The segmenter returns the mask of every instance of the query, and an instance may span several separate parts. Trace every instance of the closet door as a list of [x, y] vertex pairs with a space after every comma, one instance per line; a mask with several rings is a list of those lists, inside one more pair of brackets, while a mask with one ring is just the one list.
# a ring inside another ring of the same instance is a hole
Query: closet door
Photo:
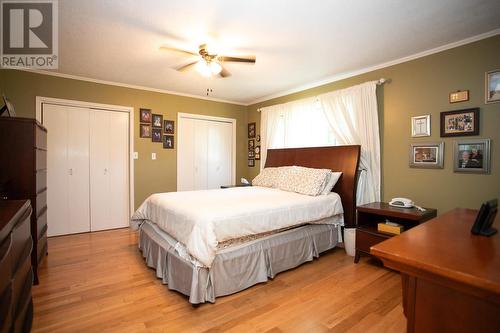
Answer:
[[194, 119], [180, 117], [178, 125], [178, 131], [177, 156], [178, 160], [177, 169], [177, 191], [187, 191], [195, 189], [194, 180], [195, 165], [194, 158], [194, 153], [195, 143], [194, 139], [195, 129], [194, 130], [195, 123]]
[[83, 108], [43, 104], [43, 124], [51, 132], [48, 136], [48, 172], [47, 176], [48, 188], [47, 206], [51, 208], [48, 211], [48, 236], [53, 236], [90, 231], [89, 216], [89, 174], [88, 170], [89, 160], [89, 144], [88, 140], [89, 122], [89, 116], [88, 109]]
[[124, 113], [99, 110], [92, 110], [90, 118], [90, 181], [91, 215], [91, 231], [103, 230], [128, 226], [129, 221], [128, 204], [129, 200], [128, 167], [128, 114]]
[[178, 147], [177, 190], [180, 191], [214, 189], [220, 188], [221, 185], [232, 184], [233, 142], [233, 123], [221, 121], [198, 118], [194, 114], [193, 117], [188, 116], [179, 118], [178, 134]]
[[232, 184], [231, 174], [232, 175], [232, 123], [211, 121], [207, 125], [207, 144], [208, 148], [207, 161], [207, 189], [217, 189], [224, 185]]

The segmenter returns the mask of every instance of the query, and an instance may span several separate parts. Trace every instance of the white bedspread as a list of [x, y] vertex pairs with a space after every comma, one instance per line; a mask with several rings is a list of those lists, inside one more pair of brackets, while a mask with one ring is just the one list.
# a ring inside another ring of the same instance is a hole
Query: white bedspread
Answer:
[[163, 230], [185, 245], [190, 254], [199, 260], [204, 266], [210, 267], [215, 256], [218, 242], [240, 237], [267, 232], [304, 223], [310, 223], [336, 215], [338, 219], [331, 219], [332, 223], [343, 223], [343, 210], [339, 194], [333, 193], [314, 197], [265, 187], [251, 186], [212, 190], [160, 193], [151, 195], [138, 209], [132, 217], [132, 227], [142, 220], [148, 220], [156, 224]]

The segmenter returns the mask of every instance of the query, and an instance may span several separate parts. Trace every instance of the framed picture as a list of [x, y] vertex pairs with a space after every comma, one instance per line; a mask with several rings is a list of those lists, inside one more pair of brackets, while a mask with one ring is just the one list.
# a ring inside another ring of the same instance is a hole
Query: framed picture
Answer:
[[248, 148], [249, 150], [253, 150], [255, 146], [255, 140], [251, 139], [253, 140], [248, 140]]
[[260, 145], [257, 145], [255, 148], [254, 153], [255, 151], [254, 158], [255, 156], [255, 160], [260, 160]]
[[143, 123], [151, 123], [151, 118], [152, 114], [150, 109], [145, 109], [141, 108], [140, 111], [140, 122]]
[[490, 71], [486, 73], [485, 84], [485, 103], [489, 104], [490, 103], [495, 103], [500, 102], [500, 69], [496, 70]]
[[490, 139], [476, 139], [474, 140], [456, 141], [454, 147], [454, 172], [473, 173], [490, 173]]
[[249, 150], [248, 153], [248, 157], [249, 159], [253, 159], [255, 156], [255, 152], [253, 150]]
[[172, 135], [164, 135], [163, 138], [163, 148], [166, 149], [173, 149], [174, 147], [174, 136]]
[[413, 168], [443, 168], [444, 144], [443, 142], [436, 142], [434, 143], [411, 144], [410, 149], [410, 161], [409, 166]]
[[255, 138], [256, 136], [256, 124], [255, 122], [253, 123], [249, 123], [248, 126], [248, 138]]
[[412, 137], [419, 137], [430, 136], [431, 134], [430, 115], [425, 115], [423, 116], [416, 116], [411, 118], [411, 123]]
[[151, 126], [148, 124], [140, 124], [140, 137], [143, 138], [151, 138]]
[[255, 160], [253, 159], [248, 159], [248, 167], [255, 167]]
[[162, 142], [162, 133], [161, 129], [153, 128], [152, 129], [152, 142]]
[[174, 134], [175, 132], [175, 124], [173, 120], [164, 120], [164, 133], [169, 134]]
[[157, 114], [152, 114], [152, 127], [157, 128], [162, 128], [163, 120], [163, 115]]
[[440, 127], [440, 133], [441, 137], [462, 136], [475, 135], [479, 135], [479, 108], [470, 108], [472, 109], [457, 110], [455, 111], [441, 112]]
[[259, 142], [261, 141], [261, 137], [259, 133], [257, 136], [256, 134], [256, 141]]

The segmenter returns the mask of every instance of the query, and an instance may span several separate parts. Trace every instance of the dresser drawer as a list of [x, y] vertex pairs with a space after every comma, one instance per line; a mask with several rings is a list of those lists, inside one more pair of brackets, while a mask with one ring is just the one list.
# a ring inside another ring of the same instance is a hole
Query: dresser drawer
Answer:
[[0, 248], [0, 294], [4, 292], [6, 288], [10, 285], [11, 276], [12, 258], [12, 239], [10, 234], [1, 245]]
[[21, 264], [19, 268], [15, 274], [12, 278], [12, 298], [14, 301], [16, 304], [24, 290], [25, 283], [28, 277], [32, 278], [31, 271], [31, 258], [29, 255]]
[[47, 185], [47, 171], [46, 169], [44, 170], [38, 170], [35, 175], [36, 177], [36, 194], [40, 193], [42, 190], [46, 189]]
[[38, 239], [37, 250], [37, 262], [40, 263], [47, 252], [47, 236], [46, 232]]
[[46, 149], [47, 149], [47, 132], [41, 129], [40, 127], [36, 126], [35, 127], [35, 143], [37, 148]]
[[33, 204], [35, 209], [35, 216], [38, 217], [40, 216], [44, 209], [45, 211], [47, 204], [47, 190], [37, 193], [35, 201]]
[[366, 253], [370, 253], [370, 247], [379, 243], [391, 237], [390, 236], [380, 235], [367, 230], [360, 228], [356, 228], [356, 250], [362, 251]]
[[32, 307], [32, 299], [31, 292], [33, 281], [33, 275], [31, 267], [29, 273], [26, 278], [17, 303], [13, 312], [14, 313], [13, 332], [28, 332], [31, 325], [33, 308]]
[[46, 233], [47, 229], [47, 210], [45, 210], [42, 215], [37, 218], [37, 239], [39, 239]]
[[5, 333], [9, 332], [12, 322], [12, 290], [9, 283], [8, 289], [7, 287], [0, 295], [0, 333]]
[[45, 150], [36, 149], [35, 151], [36, 159], [36, 170], [40, 170], [48, 168], [47, 167], [47, 151]]
[[29, 216], [16, 224], [11, 233], [12, 241], [12, 247], [11, 256], [12, 264], [11, 266], [13, 275], [17, 271], [18, 265], [22, 263], [25, 258], [25, 252], [28, 251], [28, 258], [31, 251], [32, 245], [30, 221]]

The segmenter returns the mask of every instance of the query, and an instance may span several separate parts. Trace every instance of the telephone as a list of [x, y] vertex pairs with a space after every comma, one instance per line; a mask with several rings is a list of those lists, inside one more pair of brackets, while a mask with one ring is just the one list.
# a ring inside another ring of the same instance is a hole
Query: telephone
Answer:
[[410, 199], [399, 197], [397, 198], [393, 198], [389, 203], [389, 205], [396, 207], [406, 208], [410, 208], [414, 207], [414, 202]]

